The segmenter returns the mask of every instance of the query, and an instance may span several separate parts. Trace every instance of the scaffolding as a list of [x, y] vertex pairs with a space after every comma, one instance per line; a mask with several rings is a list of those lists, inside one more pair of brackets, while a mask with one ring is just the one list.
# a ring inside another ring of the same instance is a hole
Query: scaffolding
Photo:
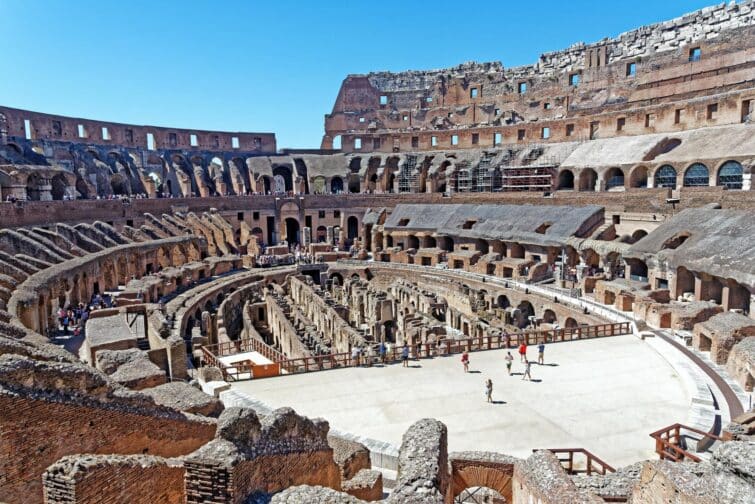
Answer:
[[413, 155], [407, 155], [405, 161], [401, 166], [399, 174], [398, 187], [399, 193], [408, 192], [418, 192], [418, 175], [416, 167], [417, 161], [417, 156]]

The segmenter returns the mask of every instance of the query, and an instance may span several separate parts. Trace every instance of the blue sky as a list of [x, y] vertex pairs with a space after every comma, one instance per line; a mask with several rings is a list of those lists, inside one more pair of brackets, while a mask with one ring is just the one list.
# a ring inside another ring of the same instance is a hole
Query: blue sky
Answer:
[[348, 74], [382, 70], [426, 69], [453, 66], [465, 61], [501, 61], [507, 67], [533, 63], [542, 52], [562, 49], [578, 41], [593, 42], [648, 23], [665, 20], [713, 3], [709, 0], [559, 1], [411, 1], [407, 0], [306, 2], [285, 0], [248, 1], [152, 0], [0, 0], [0, 101], [2, 105], [73, 116], [139, 124], [234, 131], [271, 131], [277, 134], [279, 147], [318, 147], [323, 133], [323, 115], [330, 112], [342, 79]]

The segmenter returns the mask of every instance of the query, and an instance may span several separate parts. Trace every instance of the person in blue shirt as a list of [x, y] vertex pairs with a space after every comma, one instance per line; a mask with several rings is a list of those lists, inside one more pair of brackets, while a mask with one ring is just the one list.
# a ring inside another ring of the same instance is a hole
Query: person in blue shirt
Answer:
[[543, 365], [544, 363], [544, 355], [545, 345], [544, 341], [543, 341], [539, 343], [538, 348], [538, 361], [537, 359], [538, 364]]
[[403, 367], [408, 367], [409, 352], [409, 348], [408, 347], [405, 343], [402, 349], [402, 357]]

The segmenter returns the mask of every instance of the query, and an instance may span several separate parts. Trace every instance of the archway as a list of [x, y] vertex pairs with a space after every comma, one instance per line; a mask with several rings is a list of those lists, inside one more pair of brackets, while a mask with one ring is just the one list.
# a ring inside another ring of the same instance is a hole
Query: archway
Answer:
[[643, 188], [647, 187], [648, 177], [648, 171], [647, 167], [643, 166], [638, 166], [633, 169], [630, 175], [630, 187], [635, 188]]
[[300, 226], [298, 220], [294, 218], [286, 218], [285, 221], [286, 236], [286, 240], [288, 244], [298, 244], [300, 241]]
[[40, 201], [40, 190], [39, 186], [41, 182], [41, 178], [38, 173], [31, 173], [27, 178], [26, 191], [27, 199], [34, 201]]
[[360, 193], [360, 178], [358, 174], [350, 174], [348, 181], [348, 189], [349, 193]]
[[638, 229], [632, 233], [631, 238], [632, 239], [631, 243], [635, 243], [644, 237], [647, 236], [648, 232], [642, 229]]
[[727, 161], [719, 168], [717, 180], [717, 185], [725, 187], [730, 190], [741, 190], [743, 186], [743, 167], [739, 162], [733, 161]]
[[286, 166], [276, 166], [273, 170], [274, 193], [280, 194], [293, 191], [293, 180], [290, 168]]
[[558, 183], [557, 190], [574, 190], [574, 175], [572, 171], [568, 170], [562, 170], [558, 176]]
[[58, 174], [53, 176], [51, 180], [51, 195], [53, 200], [61, 200], [65, 197], [67, 185], [66, 180], [63, 174]]
[[325, 242], [327, 235], [327, 228], [324, 226], [318, 226], [316, 230], [316, 242], [320, 243]]
[[344, 188], [343, 179], [339, 177], [333, 177], [331, 180], [330, 186], [330, 190], [332, 194], [339, 194], [343, 192], [343, 186]]
[[407, 238], [407, 248], [410, 249], [419, 249], [420, 247], [419, 239], [415, 236], [410, 234]]
[[605, 190], [607, 191], [623, 189], [625, 186], [625, 181], [624, 172], [619, 168], [614, 167], [608, 170], [605, 175]]
[[573, 328], [577, 328], [579, 324], [578, 323], [574, 318], [570, 317], [569, 317], [565, 320], [564, 325], [564, 327], [569, 329]]
[[130, 194], [130, 184], [128, 179], [123, 173], [117, 173], [112, 175], [110, 181], [113, 194], [118, 195], [126, 195]]
[[677, 173], [675, 169], [670, 165], [663, 165], [655, 172], [654, 181], [655, 187], [666, 188], [670, 188], [675, 189], [677, 184]]
[[695, 289], [695, 279], [694, 274], [685, 267], [681, 266], [677, 269], [676, 286], [676, 297], [682, 296], [684, 293], [689, 292], [694, 293]]
[[423, 248], [436, 248], [437, 246], [437, 242], [435, 238], [429, 235], [424, 237], [423, 242]]
[[705, 187], [709, 185], [709, 171], [706, 165], [699, 163], [695, 163], [690, 165], [685, 172], [683, 179], [683, 187]]
[[347, 240], [353, 240], [358, 237], [359, 231], [358, 218], [355, 216], [350, 216], [347, 220]]
[[579, 191], [595, 191], [595, 188], [597, 180], [597, 173], [592, 168], [588, 168], [581, 171], [579, 177]]
[[544, 323], [552, 324], [556, 324], [557, 322], [557, 317], [554, 311], [550, 309], [546, 309], [543, 313], [543, 314], [542, 318]]
[[528, 300], [522, 300], [517, 307], [518, 313], [519, 314], [516, 320], [516, 324], [519, 328], [523, 328], [527, 327], [530, 323], [530, 317], [535, 317], [535, 311], [533, 306]]
[[510, 302], [507, 296], [502, 294], [497, 297], [496, 303], [498, 308], [505, 309], [511, 306]]

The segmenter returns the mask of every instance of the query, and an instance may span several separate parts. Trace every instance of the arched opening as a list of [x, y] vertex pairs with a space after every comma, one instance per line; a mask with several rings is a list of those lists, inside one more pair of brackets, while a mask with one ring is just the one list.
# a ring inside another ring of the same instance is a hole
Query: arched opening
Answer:
[[438, 244], [441, 249], [448, 252], [453, 252], [454, 248], [454, 242], [453, 238], [447, 236], [443, 236], [438, 238]]
[[727, 161], [719, 168], [717, 180], [717, 185], [725, 187], [730, 190], [741, 190], [743, 186], [743, 168], [741, 164], [735, 161]]
[[251, 234], [252, 236], [256, 237], [258, 245], [259, 244], [263, 244], [264, 242], [264, 234], [263, 230], [259, 227], [256, 227], [252, 229]]
[[648, 171], [647, 167], [643, 166], [638, 166], [633, 169], [630, 176], [630, 187], [635, 188], [643, 188], [647, 187], [648, 179]]
[[574, 190], [574, 173], [570, 170], [562, 170], [558, 176], [558, 183], [557, 190]]
[[663, 165], [655, 172], [654, 181], [654, 186], [664, 188], [676, 188], [677, 182], [677, 172], [672, 166], [668, 165]]
[[51, 195], [53, 200], [61, 200], [65, 197], [67, 185], [66, 180], [63, 174], [58, 174], [53, 176], [51, 180]]
[[588, 168], [581, 171], [579, 177], [579, 191], [595, 191], [595, 188], [597, 180], [597, 173], [592, 168]]
[[606, 191], [625, 189], [625, 181], [624, 172], [619, 168], [614, 167], [608, 170], [605, 175], [605, 189]]
[[392, 235], [386, 235], [385, 239], [386, 243], [386, 248], [389, 248], [394, 246], [394, 241]]
[[294, 218], [286, 218], [285, 220], [286, 240], [288, 244], [296, 244], [300, 243], [300, 226], [298, 220]]
[[263, 176], [262, 179], [263, 187], [263, 191], [266, 195], [267, 194], [271, 193], [271, 182], [270, 177], [266, 176]]
[[344, 285], [344, 281], [343, 276], [339, 273], [335, 272], [329, 275], [329, 279], [332, 281], [333, 285], [337, 285], [340, 286]]
[[343, 192], [343, 186], [344, 188], [343, 179], [339, 177], [333, 177], [331, 180], [330, 186], [330, 190], [332, 194], [339, 194]]
[[533, 305], [529, 301], [523, 300], [517, 307], [517, 316], [515, 320], [517, 327], [522, 328], [527, 327], [530, 323], [530, 317], [535, 317], [535, 311]]
[[34, 201], [40, 201], [40, 190], [39, 186], [41, 182], [41, 179], [38, 173], [31, 173], [27, 178], [26, 191], [27, 199]]
[[354, 216], [350, 216], [347, 220], [347, 236], [348, 240], [353, 240], [357, 238], [359, 231], [358, 218]]
[[318, 226], [316, 230], [316, 242], [320, 243], [325, 242], [327, 235], [327, 228], [324, 226]]
[[642, 229], [637, 229], [631, 236], [631, 243], [635, 243], [644, 237], [647, 236], [648, 232]]
[[437, 246], [437, 242], [435, 238], [431, 236], [425, 236], [423, 240], [423, 247], [426, 248], [436, 248]]
[[350, 174], [348, 181], [348, 189], [349, 193], [360, 193], [360, 178], [358, 174]]
[[481, 252], [481, 253], [486, 254], [489, 252], [489, 245], [487, 241], [483, 239], [479, 239], [475, 241], [476, 249], [477, 250]]
[[551, 324], [551, 325], [556, 324], [557, 324], [557, 317], [554, 311], [550, 309], [546, 309], [543, 313], [542, 319], [544, 323]]
[[277, 194], [282, 194], [293, 191], [293, 181], [291, 169], [286, 166], [277, 166], [273, 168], [273, 191]]
[[695, 279], [694, 274], [684, 267], [680, 266], [677, 270], [676, 285], [676, 297], [682, 296], [686, 293], [690, 293], [694, 294], [695, 288]]
[[341, 150], [342, 146], [342, 139], [341, 135], [335, 135], [337, 136], [333, 137], [332, 144], [332, 149], [337, 150]]
[[630, 275], [630, 279], [638, 281], [642, 281], [644, 282], [648, 280], [648, 269], [647, 265], [644, 261], [637, 259], [629, 258], [624, 261], [629, 265]]
[[525, 251], [523, 246], [521, 244], [517, 243], [512, 243], [510, 247], [509, 248], [511, 254], [510, 258], [518, 258], [523, 259], [525, 255]]
[[565, 320], [564, 324], [564, 328], [577, 328], [579, 324], [578, 323], [574, 318], [570, 317], [569, 317]]
[[511, 306], [510, 302], [507, 296], [502, 294], [497, 297], [496, 304], [498, 308], [505, 309]]
[[407, 248], [410, 249], [416, 249], [420, 248], [419, 243], [419, 239], [415, 236], [410, 234], [407, 238]]
[[326, 179], [322, 176], [318, 176], [313, 179], [312, 188], [314, 194], [325, 194], [325, 185]]
[[128, 179], [123, 173], [117, 173], [112, 175], [110, 181], [113, 194], [118, 195], [126, 195], [130, 194], [130, 183]]
[[685, 172], [683, 179], [683, 187], [705, 187], [709, 185], [709, 172], [707, 166], [701, 163], [695, 163], [690, 165]]
[[394, 186], [395, 176], [392, 172], [388, 177], [387, 179], [386, 192], [393, 193], [394, 191]]

